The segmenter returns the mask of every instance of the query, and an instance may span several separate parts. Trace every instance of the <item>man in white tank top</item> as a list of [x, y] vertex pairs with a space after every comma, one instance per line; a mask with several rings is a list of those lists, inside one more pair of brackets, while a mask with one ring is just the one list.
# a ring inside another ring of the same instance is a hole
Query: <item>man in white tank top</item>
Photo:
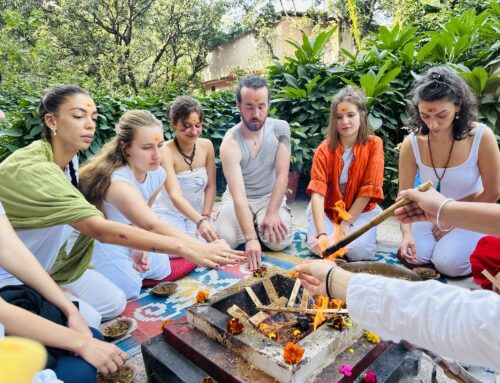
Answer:
[[250, 270], [254, 270], [262, 265], [262, 255], [261, 242], [273, 251], [280, 251], [292, 242], [292, 221], [290, 211], [286, 204], [285, 195], [287, 189], [290, 160], [290, 129], [286, 121], [268, 118], [269, 102], [269, 91], [266, 80], [259, 76], [248, 76], [239, 83], [236, 93], [237, 105], [241, 115], [241, 122], [227, 132], [220, 147], [220, 156], [224, 173], [228, 187], [222, 198], [223, 204], [217, 223], [217, 230], [219, 238], [225, 239], [233, 249], [244, 242]]

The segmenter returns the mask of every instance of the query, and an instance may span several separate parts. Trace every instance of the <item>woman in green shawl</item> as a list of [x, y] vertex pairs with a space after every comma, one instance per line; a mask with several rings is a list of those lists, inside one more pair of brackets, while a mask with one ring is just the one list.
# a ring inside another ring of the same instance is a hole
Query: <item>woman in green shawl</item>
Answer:
[[[225, 242], [203, 244], [194, 240], [152, 233], [136, 227], [104, 219], [102, 213], [87, 201], [77, 189], [78, 177], [78, 165], [76, 155], [79, 151], [88, 149], [93, 139], [96, 127], [97, 109], [91, 97], [82, 89], [72, 86], [58, 86], [49, 90], [42, 98], [39, 112], [45, 131], [45, 138], [16, 151], [0, 165], [0, 199], [17, 234], [57, 283], [74, 292], [80, 301], [80, 308], [87, 323], [95, 327], [101, 319], [109, 319], [118, 315], [124, 310], [126, 300], [122, 291], [98, 272], [88, 268], [93, 252], [93, 237], [103, 243], [110, 243], [140, 250], [176, 254], [194, 263], [214, 267], [246, 261], [242, 252], [231, 250]], [[0, 287], [14, 283], [15, 279], [8, 273], [0, 269]], [[147, 267], [140, 252], [134, 260], [137, 268]], [[85, 301], [98, 311], [92, 313]], [[72, 227], [80, 233], [75, 235]]]

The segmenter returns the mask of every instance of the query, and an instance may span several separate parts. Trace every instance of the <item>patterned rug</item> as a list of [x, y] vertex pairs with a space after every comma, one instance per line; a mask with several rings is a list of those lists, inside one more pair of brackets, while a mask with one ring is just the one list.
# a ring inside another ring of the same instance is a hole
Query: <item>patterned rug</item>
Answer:
[[[195, 303], [195, 296], [199, 289], [208, 290], [210, 296], [252, 274], [246, 268], [246, 264], [241, 266], [227, 267], [217, 270], [204, 267], [198, 267], [188, 275], [177, 281], [179, 286], [176, 293], [166, 298], [150, 294], [149, 289], [143, 289], [139, 298], [128, 303], [125, 311], [122, 316], [132, 319], [134, 326], [127, 336], [116, 342], [119, 347], [128, 353], [129, 359], [140, 353], [140, 344], [161, 332], [162, 320], [179, 318], [185, 314], [185, 309]], [[268, 267], [273, 266], [288, 270], [303, 260], [313, 258], [305, 244], [307, 234], [303, 231], [295, 231], [292, 245], [282, 252], [266, 253], [263, 257], [264, 264]], [[396, 257], [395, 247], [378, 246], [375, 261], [391, 264], [400, 264]]]

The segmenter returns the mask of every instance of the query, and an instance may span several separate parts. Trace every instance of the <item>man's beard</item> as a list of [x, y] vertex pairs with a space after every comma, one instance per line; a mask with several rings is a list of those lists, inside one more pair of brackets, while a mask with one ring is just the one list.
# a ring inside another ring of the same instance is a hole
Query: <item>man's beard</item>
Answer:
[[265, 121], [265, 119], [262, 121], [259, 120], [255, 121], [250, 120], [250, 121], [245, 120], [243, 117], [241, 117], [244, 124], [248, 129], [254, 132], [261, 130], [264, 125]]

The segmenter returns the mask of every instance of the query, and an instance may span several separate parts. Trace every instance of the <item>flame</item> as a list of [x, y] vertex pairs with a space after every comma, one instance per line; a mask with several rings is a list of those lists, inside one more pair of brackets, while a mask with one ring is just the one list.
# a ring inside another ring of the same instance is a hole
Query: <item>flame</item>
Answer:
[[[334, 223], [334, 232], [332, 240], [333, 243], [336, 243], [342, 239], [339, 228], [339, 222], [342, 220], [348, 220], [352, 218], [348, 211], [346, 211], [344, 201], [340, 200], [335, 203], [333, 210], [337, 212], [337, 219]], [[341, 248], [334, 253], [327, 257], [329, 258], [327, 259], [334, 260], [339, 257], [344, 257], [346, 250], [345, 248]]]
[[313, 322], [314, 326], [314, 330], [326, 320], [326, 318], [323, 314], [322, 309], [327, 309], [328, 307], [329, 300], [327, 297], [323, 296], [318, 296], [314, 305], [314, 308], [318, 310]]

